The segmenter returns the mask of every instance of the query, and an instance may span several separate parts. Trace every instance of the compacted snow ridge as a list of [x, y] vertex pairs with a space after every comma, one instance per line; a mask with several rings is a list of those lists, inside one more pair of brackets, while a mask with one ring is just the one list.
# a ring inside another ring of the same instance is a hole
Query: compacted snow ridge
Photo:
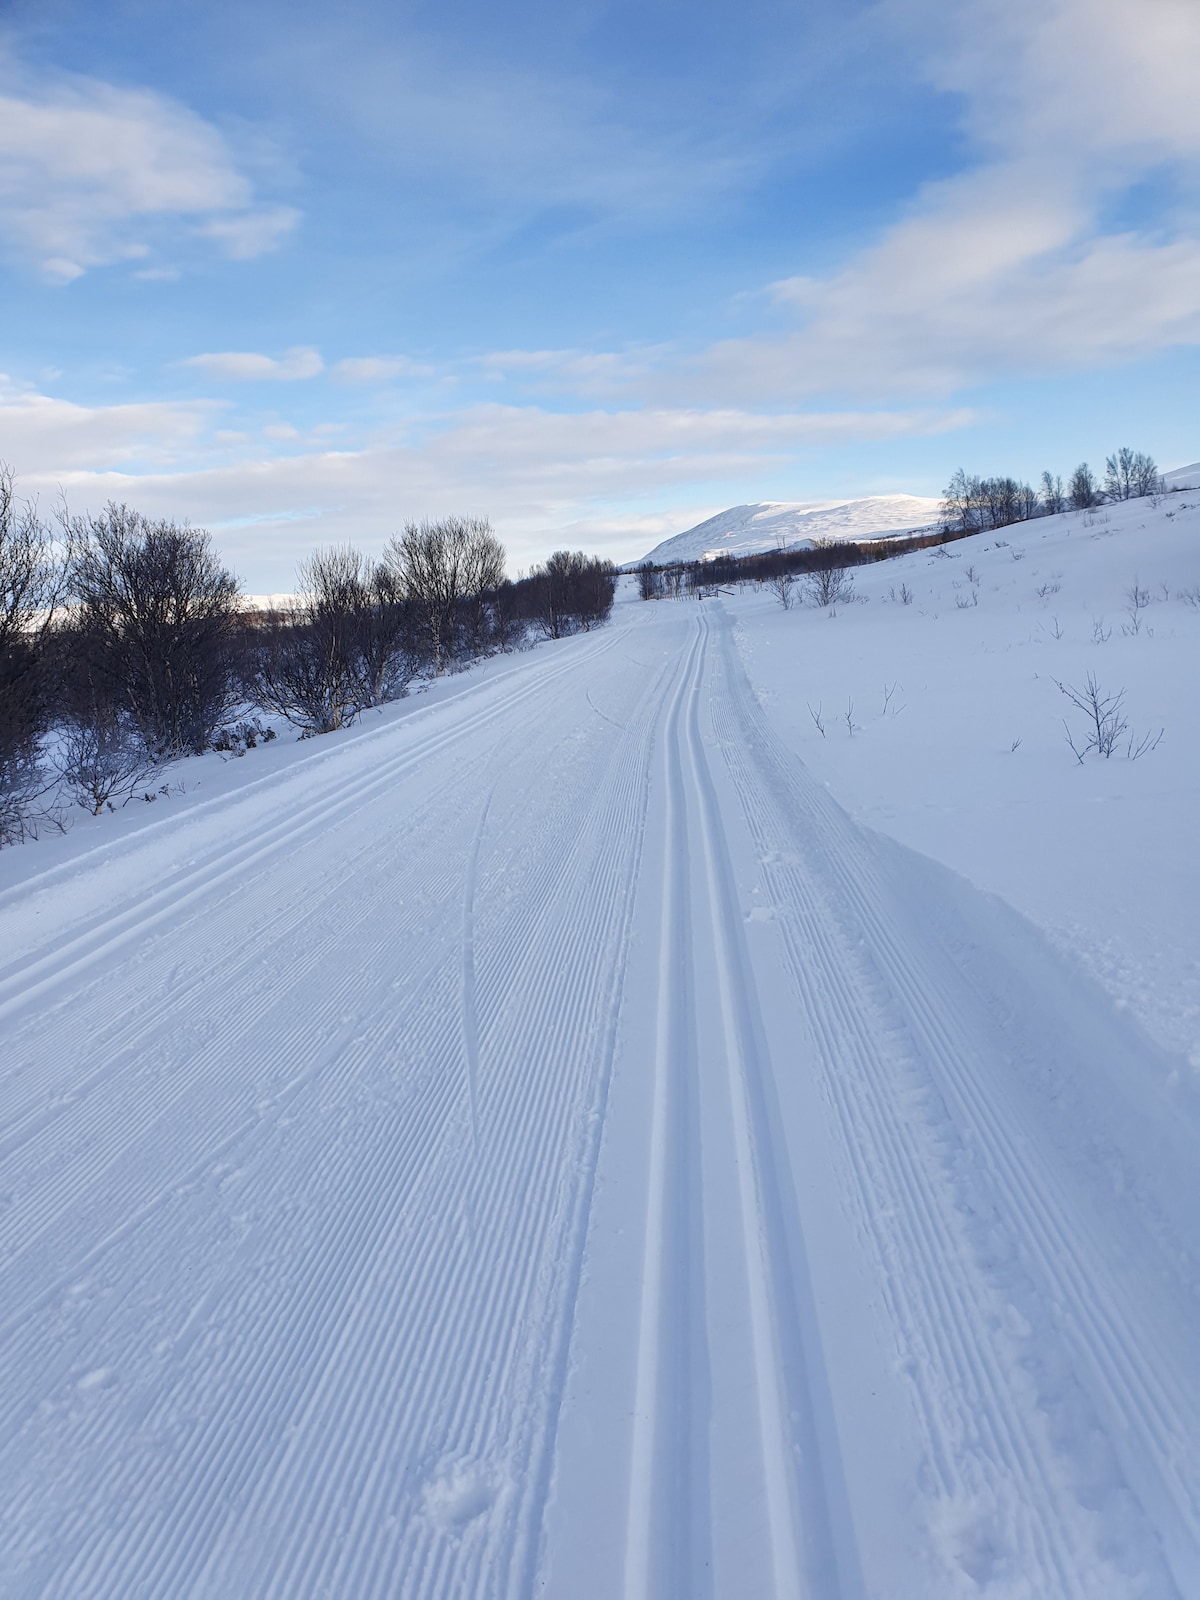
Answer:
[[[554, 1600], [1185, 1600], [1200, 1595], [1200, 929], [1196, 875], [1200, 492], [1052, 519], [855, 572], [859, 603], [785, 610], [768, 591], [642, 604], [627, 584], [611, 626], [456, 679], [339, 737], [187, 765], [188, 792], [3, 855], [0, 873], [0, 1592], [7, 1597], [550, 1597]], [[1153, 752], [1076, 761], [1065, 741], [1061, 690], [1090, 672], [1124, 690], [1131, 727], [1166, 730]]]

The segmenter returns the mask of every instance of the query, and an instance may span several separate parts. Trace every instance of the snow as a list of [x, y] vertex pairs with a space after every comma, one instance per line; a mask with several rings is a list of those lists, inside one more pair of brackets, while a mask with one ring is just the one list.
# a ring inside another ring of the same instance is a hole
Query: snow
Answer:
[[841, 502], [763, 503], [733, 507], [702, 523], [660, 543], [642, 559], [659, 564], [703, 560], [718, 555], [742, 556], [764, 551], [805, 546], [826, 539], [847, 541], [898, 535], [936, 522], [939, 500], [898, 494], [862, 498]]
[[1170, 470], [1163, 475], [1166, 483], [1170, 489], [1175, 490], [1200, 487], [1200, 463], [1195, 463], [1190, 465]]
[[[1196, 861], [1200, 492], [1012, 527], [856, 572], [853, 604], [785, 609], [767, 591], [642, 604], [627, 583], [612, 626], [452, 678], [335, 737], [185, 763], [173, 793], [0, 856], [0, 1590], [13, 1596], [793, 1597], [1161, 1598], [1200, 1594], [1200, 1376], [1194, 1330], [1200, 1285], [1200, 936]], [[1064, 695], [1090, 672], [1125, 695], [1131, 730], [1165, 729], [1153, 752], [1075, 761], [1063, 735]]]

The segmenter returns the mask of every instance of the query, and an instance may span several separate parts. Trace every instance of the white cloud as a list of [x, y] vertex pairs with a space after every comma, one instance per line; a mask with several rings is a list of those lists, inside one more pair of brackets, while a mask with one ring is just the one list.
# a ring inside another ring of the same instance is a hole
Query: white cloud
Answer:
[[1200, 342], [1200, 218], [1183, 203], [1160, 207], [1153, 229], [1106, 224], [1131, 186], [1147, 176], [1178, 180], [1181, 194], [1200, 181], [1200, 12], [1193, 0], [964, 0], [883, 5], [908, 30], [916, 16], [925, 32], [927, 74], [940, 89], [962, 95], [964, 125], [976, 141], [977, 163], [956, 177], [923, 186], [905, 217], [832, 276], [787, 279], [771, 289], [775, 307], [794, 319], [780, 331], [719, 343], [699, 360], [657, 380], [658, 392], [775, 402], [839, 393], [873, 398], [918, 392], [944, 394], [1002, 376], [1084, 369]]
[[291, 347], [279, 358], [255, 352], [222, 352], [204, 353], [185, 359], [182, 364], [196, 368], [222, 378], [235, 381], [297, 381], [315, 377], [323, 371], [324, 365], [320, 355], [313, 347]]
[[57, 482], [75, 474], [102, 473], [118, 465], [129, 471], [159, 471], [194, 458], [194, 451], [220, 409], [210, 402], [186, 403], [148, 402], [88, 407], [20, 388], [0, 376], [0, 430], [5, 458], [19, 474], [52, 489]]
[[[786, 468], [799, 453], [826, 443], [916, 436], [954, 428], [972, 420], [964, 411], [806, 413], [766, 416], [740, 411], [659, 410], [555, 414], [533, 407], [482, 405], [397, 432], [381, 433], [360, 448], [332, 450], [309, 434], [287, 455], [264, 455], [237, 429], [208, 430], [219, 417], [214, 408], [170, 406], [88, 408], [2, 390], [13, 407], [0, 416], [26, 491], [53, 492], [61, 483], [77, 511], [113, 496], [147, 511], [213, 527], [224, 555], [259, 590], [287, 587], [297, 559], [317, 544], [345, 536], [377, 548], [405, 517], [457, 511], [490, 515], [508, 544], [513, 565], [524, 565], [562, 542], [600, 542], [623, 560], [688, 523], [692, 507], [705, 505], [732, 480], [752, 481], [768, 468]], [[650, 497], [684, 504], [683, 522], [660, 513], [648, 520], [638, 502]], [[22, 418], [16, 432], [7, 426], [9, 415]]]
[[117, 88], [97, 80], [78, 77], [35, 88], [24, 86], [0, 94], [0, 234], [19, 255], [33, 260], [49, 278], [65, 283], [98, 265], [145, 258], [153, 240], [180, 224], [211, 238], [226, 255], [245, 258], [275, 248], [298, 217], [286, 207], [262, 207], [219, 131], [186, 108], [150, 90]]
[[568, 393], [594, 399], [610, 399], [629, 394], [643, 386], [659, 364], [671, 358], [667, 347], [659, 345], [618, 352], [575, 349], [514, 350], [491, 352], [480, 359], [479, 365], [486, 380], [496, 382], [507, 381], [526, 393]]
[[200, 235], [217, 241], [226, 255], [235, 260], [252, 259], [276, 249], [287, 234], [294, 229], [300, 218], [300, 212], [293, 207], [275, 206], [246, 212], [215, 217], [200, 225], [196, 230]]
[[335, 376], [348, 383], [373, 383], [384, 382], [399, 378], [415, 378], [432, 376], [434, 368], [418, 363], [402, 355], [345, 358], [337, 362], [333, 369]]

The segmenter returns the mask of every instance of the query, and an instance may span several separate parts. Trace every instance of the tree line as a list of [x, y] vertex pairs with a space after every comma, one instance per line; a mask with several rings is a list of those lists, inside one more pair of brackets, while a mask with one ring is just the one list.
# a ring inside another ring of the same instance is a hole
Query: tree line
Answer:
[[963, 533], [986, 531], [1044, 515], [1054, 515], [1066, 510], [1089, 510], [1109, 500], [1114, 502], [1165, 493], [1165, 483], [1152, 457], [1124, 446], [1106, 459], [1105, 474], [1101, 482], [1086, 461], [1078, 465], [1064, 487], [1062, 476], [1043, 471], [1039, 490], [1010, 476], [988, 477], [969, 475], [959, 468], [944, 493], [940, 511], [943, 527]]
[[295, 595], [284, 605], [251, 610], [207, 532], [110, 503], [99, 514], [74, 518], [62, 507], [50, 522], [17, 494], [12, 471], [0, 465], [0, 845], [26, 838], [61, 814], [64, 795], [96, 813], [143, 788], [151, 798], [157, 769], [166, 762], [213, 747], [238, 753], [275, 734], [261, 716], [284, 718], [307, 737], [345, 727], [365, 710], [402, 696], [416, 677], [433, 677], [486, 656], [599, 626], [610, 616], [617, 579], [611, 562], [562, 550], [514, 581], [506, 577], [504, 548], [486, 521], [462, 516], [408, 523], [376, 559], [345, 543], [318, 550], [300, 565]]
[[744, 584], [773, 586], [785, 578], [814, 579], [814, 592], [820, 591], [820, 604], [830, 604], [828, 596], [844, 589], [832, 576], [855, 567], [868, 565], [949, 542], [964, 535], [952, 529], [944, 528], [881, 539], [855, 541], [827, 539], [740, 556], [720, 555], [694, 561], [663, 564], [644, 562], [635, 569], [641, 599], [693, 597]]

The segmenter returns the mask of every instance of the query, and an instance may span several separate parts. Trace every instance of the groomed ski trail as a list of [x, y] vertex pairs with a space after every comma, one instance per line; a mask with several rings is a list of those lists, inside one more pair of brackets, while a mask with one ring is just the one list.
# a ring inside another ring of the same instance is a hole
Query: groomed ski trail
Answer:
[[1189, 1600], [1200, 1593], [1200, 1378], [1194, 1332], [1200, 1195], [1188, 1133], [1142, 1093], [1151, 1047], [1106, 1015], [1030, 926], [948, 873], [857, 827], [780, 742], [747, 683], [724, 606], [705, 603], [619, 606], [614, 627], [537, 653], [442, 703], [403, 714], [0, 893], [0, 1560], [0, 1592], [17, 1597], [376, 1597], [534, 1600]]

